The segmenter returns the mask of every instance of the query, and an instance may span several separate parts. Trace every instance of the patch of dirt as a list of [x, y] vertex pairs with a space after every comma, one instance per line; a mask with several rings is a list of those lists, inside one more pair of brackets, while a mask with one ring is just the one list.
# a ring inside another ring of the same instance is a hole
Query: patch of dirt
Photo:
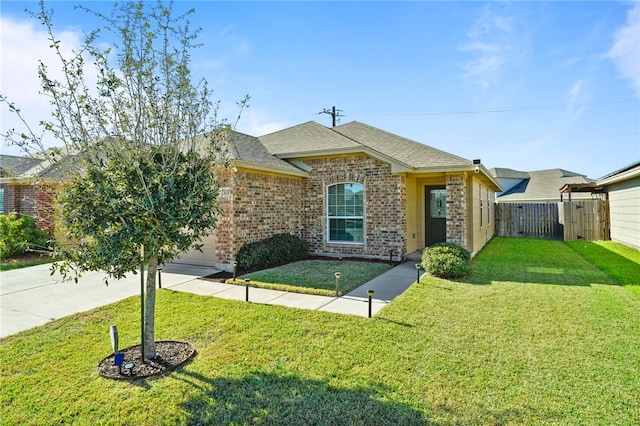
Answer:
[[[103, 359], [98, 366], [98, 370], [99, 374], [107, 378], [123, 380], [133, 380], [161, 374], [165, 372], [170, 371], [190, 360], [195, 354], [195, 350], [193, 346], [187, 342], [169, 341], [156, 341], [156, 359], [150, 360], [142, 361], [140, 345], [136, 345], [119, 351], [125, 356], [120, 369], [114, 365], [115, 354], [112, 354]], [[125, 369], [124, 366], [131, 363], [135, 364], [129, 369]]]

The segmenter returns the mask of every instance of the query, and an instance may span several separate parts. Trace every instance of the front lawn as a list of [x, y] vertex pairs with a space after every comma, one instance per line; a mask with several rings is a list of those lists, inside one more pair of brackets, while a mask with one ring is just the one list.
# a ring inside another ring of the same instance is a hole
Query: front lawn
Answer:
[[235, 424], [304, 425], [538, 424], [625, 425], [640, 424], [640, 300], [562, 242], [540, 240], [495, 238], [472, 261], [472, 275], [458, 283], [426, 276], [371, 319], [345, 315], [225, 300], [163, 290], [158, 293], [156, 324], [158, 339], [189, 340], [198, 352], [191, 363], [163, 377], [131, 382], [114, 381], [98, 377], [97, 365], [110, 351], [109, 324], [118, 324], [121, 347], [138, 344], [138, 297], [63, 319], [0, 341], [0, 420], [4, 424]]
[[[345, 260], [304, 260], [273, 268], [254, 272], [237, 277], [236, 283], [242, 283], [245, 278], [250, 278], [250, 285], [258, 287], [311, 294], [334, 296], [336, 291], [336, 283], [335, 272], [341, 272], [341, 277], [338, 283], [340, 294], [345, 294], [362, 285], [391, 268], [391, 266], [387, 263]], [[233, 283], [232, 279], [226, 282]]]

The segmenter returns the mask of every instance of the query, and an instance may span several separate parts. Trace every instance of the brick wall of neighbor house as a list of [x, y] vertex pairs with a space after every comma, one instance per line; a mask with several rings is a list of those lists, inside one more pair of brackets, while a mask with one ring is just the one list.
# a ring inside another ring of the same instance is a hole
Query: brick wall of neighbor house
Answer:
[[[367, 155], [344, 156], [310, 159], [303, 159], [304, 163], [312, 168], [311, 177], [307, 180], [306, 197], [303, 202], [304, 223], [303, 230], [303, 237], [309, 243], [311, 254], [373, 257], [388, 259], [390, 251], [396, 258], [405, 254], [407, 223], [404, 207], [406, 200], [406, 188], [404, 184], [404, 177], [392, 174], [390, 165]], [[344, 182], [360, 183], [364, 185], [365, 235], [364, 244], [344, 244], [327, 242], [326, 227], [326, 191], [328, 186]]]
[[222, 212], [216, 232], [216, 255], [219, 262], [224, 263], [231, 263], [235, 258], [236, 254], [244, 243], [260, 240], [276, 234], [285, 233], [301, 236], [301, 218], [302, 178], [255, 172], [242, 171], [231, 175], [228, 185], [221, 194], [220, 205]]
[[0, 188], [4, 190], [4, 214], [15, 213], [35, 217], [37, 226], [44, 231], [52, 235], [54, 231], [54, 206], [53, 199], [56, 190], [55, 186], [43, 183], [36, 184], [0, 184]]
[[447, 175], [446, 180], [447, 202], [447, 242], [455, 243], [467, 248], [468, 240], [467, 205], [467, 183], [464, 175], [461, 174], [457, 175]]

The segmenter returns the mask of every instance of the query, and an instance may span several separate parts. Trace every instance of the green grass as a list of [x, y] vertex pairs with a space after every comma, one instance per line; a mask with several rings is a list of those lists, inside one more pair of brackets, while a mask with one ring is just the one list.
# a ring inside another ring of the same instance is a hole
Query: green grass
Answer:
[[232, 301], [162, 290], [158, 295], [156, 322], [157, 338], [191, 341], [198, 353], [191, 363], [163, 377], [131, 382], [114, 381], [98, 377], [97, 364], [110, 353], [109, 324], [118, 324], [121, 347], [138, 344], [138, 299], [134, 297], [105, 307], [59, 320], [0, 341], [0, 418], [1, 424], [226, 424], [417, 425], [421, 424], [622, 425], [640, 424], [640, 299], [560, 241], [495, 238], [473, 259], [471, 275], [458, 283], [426, 276], [371, 319], [344, 315]]
[[[250, 285], [257, 287], [311, 294], [334, 296], [336, 289], [336, 283], [335, 272], [340, 272], [339, 289], [339, 294], [345, 294], [362, 285], [391, 268], [389, 264], [384, 263], [340, 260], [303, 260], [278, 267], [254, 272], [237, 277], [236, 283], [244, 284], [243, 279], [250, 278]], [[234, 283], [232, 278], [227, 283]]]
[[640, 298], [640, 251], [616, 242], [608, 241], [587, 242], [581, 241], [566, 242], [566, 244], [590, 262], [614, 279], [617, 283], [626, 287]]
[[42, 264], [51, 263], [53, 260], [49, 257], [45, 257], [43, 258], [37, 259], [23, 260], [19, 258], [15, 259], [4, 259], [0, 260], [0, 271], [6, 271], [28, 267], [37, 265]]

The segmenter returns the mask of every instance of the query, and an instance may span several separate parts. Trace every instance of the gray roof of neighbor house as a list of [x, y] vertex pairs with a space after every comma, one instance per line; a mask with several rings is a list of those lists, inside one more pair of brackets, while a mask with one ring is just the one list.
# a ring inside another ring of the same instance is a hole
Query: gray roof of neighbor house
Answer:
[[[545, 170], [516, 173], [526, 173], [529, 177], [524, 179], [519, 183], [497, 197], [498, 201], [560, 201], [560, 188], [567, 184], [577, 184], [593, 182], [594, 181], [581, 174], [557, 168]], [[590, 198], [590, 194], [582, 194], [582, 197]], [[492, 171], [497, 170], [511, 170], [509, 169], [491, 169]], [[504, 175], [499, 177], [505, 177]]]
[[41, 171], [44, 166], [45, 160], [31, 157], [23, 157], [8, 155], [0, 155], [0, 168], [2, 171], [2, 176], [15, 177], [26, 175], [32, 176]]
[[471, 161], [428, 146], [355, 121], [332, 128], [328, 128], [315, 122], [311, 121], [306, 123], [266, 135], [258, 138], [270, 153], [281, 158], [291, 158], [308, 156], [358, 152], [362, 151], [380, 155], [410, 168], [466, 167], [473, 165]]
[[507, 168], [492, 168], [488, 170], [493, 176], [497, 178], [514, 179], [525, 179], [529, 178], [529, 173], [515, 170]]

